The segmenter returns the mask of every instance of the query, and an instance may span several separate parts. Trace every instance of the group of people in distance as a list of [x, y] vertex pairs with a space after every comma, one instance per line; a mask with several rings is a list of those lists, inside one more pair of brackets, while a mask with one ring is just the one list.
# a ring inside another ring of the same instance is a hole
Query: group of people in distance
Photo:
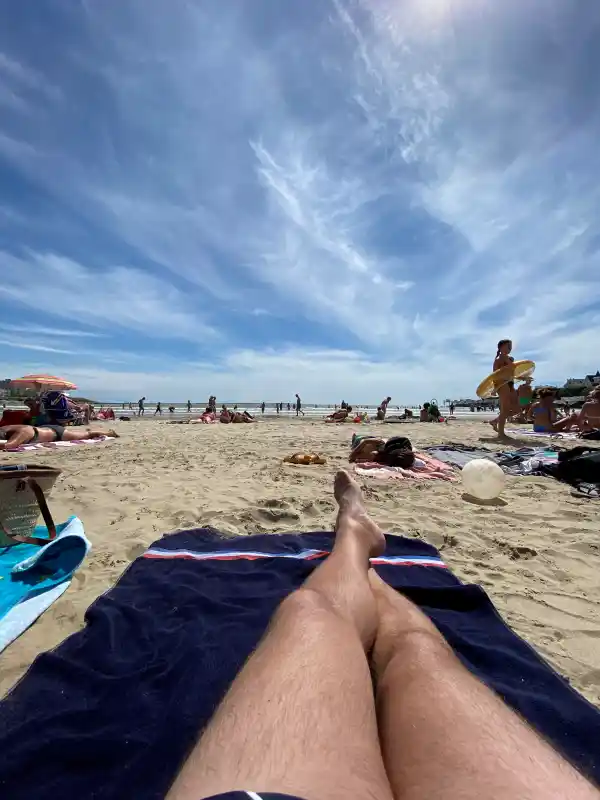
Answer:
[[[551, 387], [543, 387], [534, 391], [531, 378], [527, 377], [519, 388], [515, 390], [515, 382], [501, 375], [494, 382], [500, 405], [499, 414], [490, 423], [500, 437], [504, 437], [506, 422], [510, 419], [522, 422], [533, 422], [535, 432], [552, 434], [576, 429], [582, 433], [600, 428], [600, 387], [595, 387], [588, 395], [580, 411], [561, 418], [556, 405], [558, 389]], [[510, 355], [512, 350], [512, 340], [505, 339], [498, 342], [496, 355], [493, 365], [493, 372], [506, 368], [509, 373], [515, 359]]]

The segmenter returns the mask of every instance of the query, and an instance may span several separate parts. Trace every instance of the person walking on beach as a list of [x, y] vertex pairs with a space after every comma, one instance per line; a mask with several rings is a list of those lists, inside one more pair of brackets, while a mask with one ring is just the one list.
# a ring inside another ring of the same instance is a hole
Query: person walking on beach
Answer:
[[498, 416], [489, 423], [498, 434], [499, 438], [505, 438], [505, 425], [507, 420], [513, 412], [518, 402], [512, 378], [512, 370], [514, 358], [510, 356], [512, 349], [512, 340], [505, 339], [498, 342], [496, 356], [493, 365], [493, 372], [503, 369], [505, 373], [495, 381], [495, 388], [499, 399], [500, 409]]
[[158, 412], [158, 414], [162, 415], [162, 411], [161, 402], [157, 402], [156, 408], [154, 414], [155, 416]]
[[296, 411], [296, 417], [299, 417], [300, 414], [305, 415], [303, 411], [302, 410], [302, 406], [301, 399], [298, 393], [295, 394], [296, 400], [296, 405], [295, 403]]
[[138, 416], [142, 416], [145, 414], [145, 410], [144, 403], [146, 398], [144, 397], [140, 398], [138, 402]]
[[450, 415], [454, 415], [455, 407], [454, 403], [452, 402], [451, 402], [449, 407]]
[[191, 413], [192, 407], [191, 401], [189, 399], [187, 402], [187, 412], [190, 413]]

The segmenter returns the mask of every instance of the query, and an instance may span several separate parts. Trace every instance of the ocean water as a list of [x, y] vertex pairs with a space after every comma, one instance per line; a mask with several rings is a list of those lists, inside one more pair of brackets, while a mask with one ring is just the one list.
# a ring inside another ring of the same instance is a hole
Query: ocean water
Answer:
[[[176, 419], [184, 419], [190, 417], [197, 417], [206, 409], [206, 403], [192, 403], [192, 409], [189, 415], [186, 403], [161, 403], [162, 414], [155, 413], [156, 409], [156, 403], [145, 403], [145, 417], [157, 417]], [[306, 418], [322, 418], [335, 411], [336, 405], [310, 404], [303, 404], [302, 409]], [[277, 414], [276, 403], [266, 403], [264, 417], [278, 417], [287, 418], [296, 417], [295, 406], [284, 404], [283, 410]], [[233, 409], [236, 405], [238, 411], [246, 410], [251, 414], [258, 417], [262, 417], [260, 403], [238, 403], [224, 401], [228, 409]], [[137, 415], [137, 403], [132, 403], [132, 409], [126, 402], [124, 410], [121, 403], [104, 403], [104, 407], [112, 407], [117, 415]], [[459, 418], [473, 418], [490, 417], [494, 412], [471, 412], [469, 408], [457, 408], [454, 415]], [[419, 406], [410, 405], [388, 406], [388, 416], [400, 415], [407, 407], [418, 417]], [[377, 405], [352, 405], [353, 411], [367, 412], [372, 419], [376, 416]], [[439, 405], [442, 415], [449, 415], [449, 409], [445, 406]], [[221, 407], [223, 401], [218, 400], [217, 409]], [[169, 406], [174, 406], [174, 411], [169, 413]]]

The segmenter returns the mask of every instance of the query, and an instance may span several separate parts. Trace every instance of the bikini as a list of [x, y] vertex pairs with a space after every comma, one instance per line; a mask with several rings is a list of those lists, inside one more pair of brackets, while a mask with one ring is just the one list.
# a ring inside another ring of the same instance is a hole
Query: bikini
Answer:
[[546, 425], [538, 424], [535, 423], [535, 417], [541, 413], [546, 413], [547, 410], [543, 408], [534, 408], [533, 411], [534, 420], [534, 424], [533, 431], [539, 433], [545, 433], [552, 432], [552, 430], [548, 429]]

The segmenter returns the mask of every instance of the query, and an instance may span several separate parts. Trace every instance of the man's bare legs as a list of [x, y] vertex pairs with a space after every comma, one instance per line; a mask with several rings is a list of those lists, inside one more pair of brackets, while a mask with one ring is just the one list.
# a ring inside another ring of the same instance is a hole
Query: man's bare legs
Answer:
[[[173, 786], [169, 800], [198, 800], [211, 794], [237, 789], [286, 792], [311, 800], [376, 799], [412, 800], [481, 798], [598, 800], [600, 794], [493, 693], [465, 669], [434, 625], [412, 602], [386, 585], [368, 566], [368, 558], [383, 550], [382, 534], [366, 514], [358, 486], [344, 473], [337, 474], [335, 491], [340, 507], [334, 552], [302, 586], [281, 604], [265, 637], [240, 673]], [[371, 684], [365, 653], [370, 650], [376, 630], [372, 661], [377, 680], [378, 742]]]
[[370, 578], [378, 604], [380, 622], [373, 655], [377, 684], [376, 698], [381, 746], [388, 777], [396, 800], [467, 800], [485, 798], [492, 800], [553, 800], [598, 800], [600, 794], [498, 697], [463, 666], [432, 622], [410, 601], [387, 585], [371, 569]]
[[119, 438], [119, 435], [113, 429], [87, 429], [83, 431], [79, 428], [66, 428], [61, 439], [64, 441], [76, 441], [84, 439], [106, 438]]
[[234, 789], [295, 794], [308, 800], [392, 800], [379, 746], [371, 676], [365, 652], [372, 646], [378, 622], [376, 602], [368, 580], [369, 558], [381, 553], [386, 545], [382, 532], [366, 515], [360, 490], [347, 474], [341, 471], [335, 478], [335, 495], [339, 505], [335, 545], [331, 555], [316, 569], [302, 587], [284, 600], [275, 614], [266, 635], [235, 680], [171, 789], [169, 800], [194, 800]]

